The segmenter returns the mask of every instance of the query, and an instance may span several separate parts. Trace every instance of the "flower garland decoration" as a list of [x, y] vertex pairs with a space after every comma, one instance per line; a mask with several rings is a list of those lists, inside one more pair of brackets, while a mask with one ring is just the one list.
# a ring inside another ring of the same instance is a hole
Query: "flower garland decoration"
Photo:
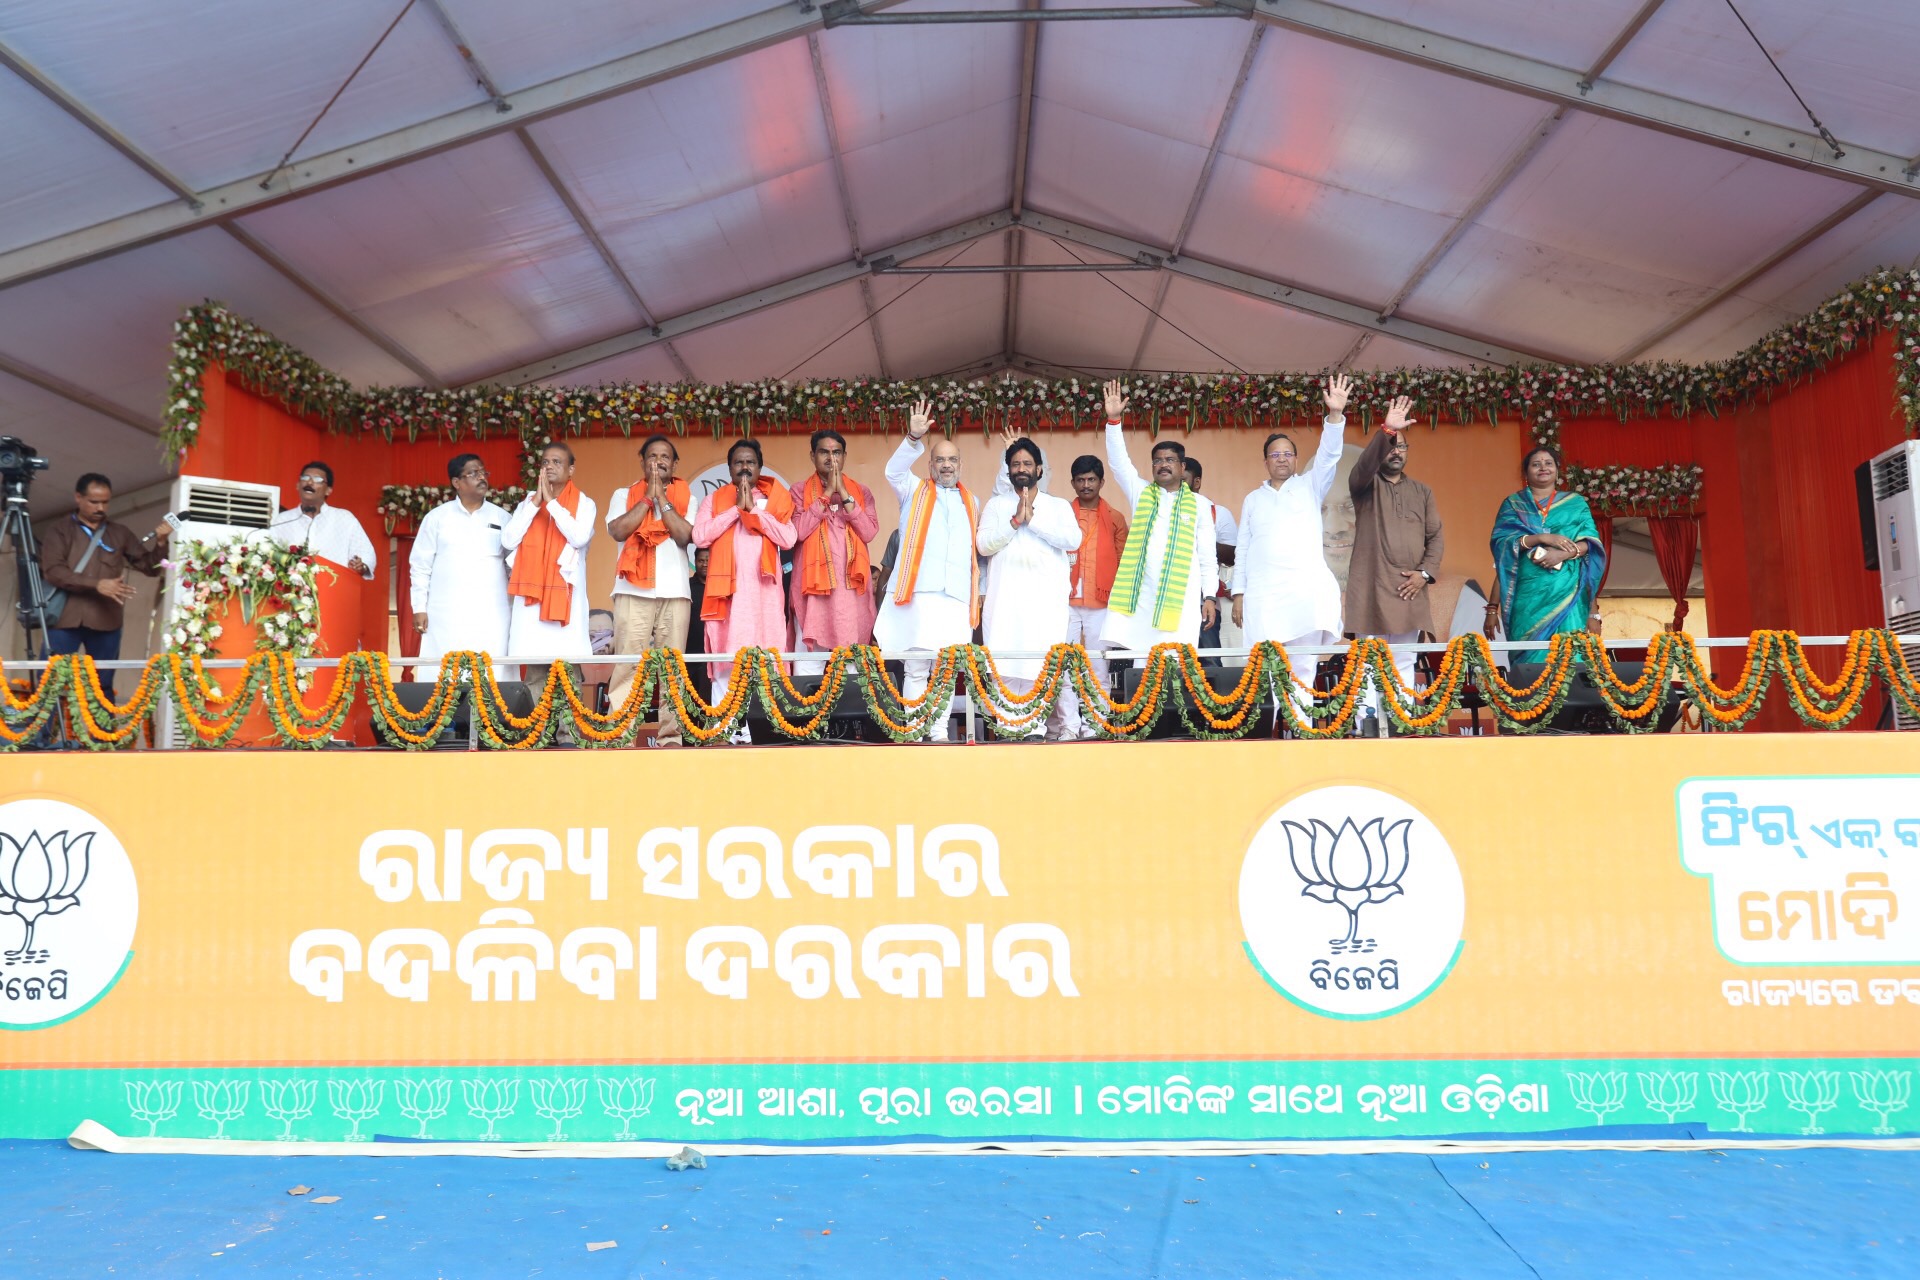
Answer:
[[[565, 435], [708, 431], [714, 436], [835, 428], [884, 432], [905, 420], [915, 400], [930, 398], [939, 421], [957, 427], [1091, 428], [1104, 418], [1099, 379], [821, 379], [712, 384], [614, 384], [592, 387], [357, 388], [215, 301], [188, 308], [176, 323], [162, 444], [175, 464], [196, 440], [205, 408], [201, 379], [216, 362], [250, 388], [335, 431], [376, 433], [392, 440], [517, 438], [526, 454], [537, 457], [537, 445]], [[1574, 417], [1718, 414], [1777, 391], [1845, 356], [1886, 328], [1893, 332], [1897, 403], [1911, 431], [1920, 423], [1920, 269], [1880, 269], [1858, 279], [1803, 317], [1771, 332], [1729, 359], [1696, 365], [1673, 362], [1580, 366], [1533, 363], [1501, 369], [1406, 368], [1357, 373], [1352, 413], [1370, 423], [1394, 396], [1409, 395], [1432, 417], [1461, 422], [1520, 418], [1538, 443], [1558, 444], [1561, 423]], [[1264, 375], [1158, 374], [1123, 377], [1133, 413], [1152, 430], [1284, 426], [1318, 417], [1321, 372]], [[1568, 482], [1606, 514], [1671, 514], [1689, 510], [1701, 495], [1698, 471], [1684, 466], [1584, 468]], [[380, 505], [388, 520], [416, 519], [440, 500], [434, 486], [389, 486]]]
[[[382, 488], [376, 511], [384, 520], [386, 531], [390, 535], [403, 528], [416, 527], [430, 511], [454, 499], [456, 495], [450, 485], [387, 485]], [[487, 500], [510, 511], [522, 501], [530, 490], [522, 483], [491, 491]]]
[[[257, 624], [258, 648], [309, 658], [318, 648], [319, 602], [315, 575], [322, 570], [309, 555], [265, 538], [235, 538], [212, 542], [184, 542], [172, 549], [168, 565], [179, 570], [180, 593], [164, 632], [166, 649], [195, 657], [210, 656], [223, 629], [221, 621], [231, 600], [238, 596], [244, 621]], [[270, 604], [279, 606], [275, 612], [263, 612]]]
[[1666, 464], [1650, 468], [1615, 465], [1592, 467], [1570, 463], [1563, 469], [1564, 488], [1586, 498], [1595, 515], [1613, 517], [1686, 515], [1696, 513], [1704, 487], [1704, 469], [1696, 464]]
[[1840, 729], [1856, 718], [1873, 688], [1883, 686], [1909, 713], [1920, 717], [1920, 680], [1890, 631], [1854, 631], [1833, 679], [1819, 677], [1793, 631], [1757, 631], [1751, 635], [1741, 671], [1730, 687], [1717, 685], [1689, 635], [1664, 631], [1651, 639], [1640, 675], [1624, 679], [1597, 637], [1584, 633], [1552, 636], [1543, 669], [1527, 686], [1510, 684], [1481, 635], [1459, 636], [1448, 645], [1426, 690], [1409, 690], [1399, 681], [1391, 649], [1377, 637], [1352, 641], [1331, 689], [1313, 691], [1304, 711], [1292, 697], [1293, 674], [1283, 649], [1268, 643], [1255, 646], [1233, 689], [1216, 692], [1191, 645], [1155, 645], [1131, 699], [1114, 701], [1080, 645], [1053, 645], [1031, 691], [1009, 690], [985, 647], [961, 644], [939, 652], [926, 694], [907, 700], [893, 683], [873, 646], [834, 650], [814, 693], [799, 692], [772, 651], [746, 648], [734, 655], [735, 675], [719, 704], [701, 698], [677, 650], [646, 653], [623, 705], [598, 713], [582, 701], [571, 664], [554, 664], [531, 714], [510, 713], [485, 653], [446, 654], [433, 691], [418, 713], [398, 703], [390, 661], [384, 653], [356, 652], [340, 660], [325, 698], [314, 706], [292, 652], [264, 649], [250, 657], [230, 693], [212, 683], [199, 655], [170, 651], [150, 658], [133, 693], [117, 704], [106, 695], [91, 657], [57, 655], [22, 696], [0, 670], [0, 752], [34, 740], [63, 708], [72, 737], [87, 747], [112, 750], [133, 743], [164, 698], [179, 709], [194, 748], [228, 746], [260, 697], [281, 744], [310, 749], [329, 742], [361, 696], [383, 741], [396, 748], [421, 751], [436, 746], [465, 698], [474, 704], [477, 737], [489, 749], [530, 750], [550, 744], [563, 729], [585, 749], [630, 746], [651, 715], [656, 690], [672, 702], [687, 741], [706, 746], [727, 740], [756, 703], [783, 739], [818, 740], [849, 682], [861, 691], [869, 716], [894, 742], [919, 742], [946, 712], [963, 675], [975, 708], [999, 737], [1022, 736], [1041, 723], [1070, 688], [1101, 738], [1143, 738], [1160, 723], [1172, 698], [1187, 734], [1200, 739], [1235, 739], [1265, 728], [1275, 714], [1299, 738], [1348, 736], [1368, 688], [1378, 688], [1396, 733], [1441, 735], [1472, 684], [1504, 733], [1535, 733], [1553, 721], [1576, 677], [1591, 679], [1616, 729], [1651, 732], [1673, 699], [1706, 731], [1735, 731], [1750, 723], [1777, 684], [1803, 724]]

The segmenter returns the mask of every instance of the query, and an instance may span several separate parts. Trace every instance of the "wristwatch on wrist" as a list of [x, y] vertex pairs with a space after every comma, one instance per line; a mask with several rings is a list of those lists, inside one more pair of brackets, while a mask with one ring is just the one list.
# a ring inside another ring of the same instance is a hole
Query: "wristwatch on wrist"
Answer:
[[1434, 575], [1422, 569], [1418, 571], [1429, 585], [1432, 585], [1437, 581]]

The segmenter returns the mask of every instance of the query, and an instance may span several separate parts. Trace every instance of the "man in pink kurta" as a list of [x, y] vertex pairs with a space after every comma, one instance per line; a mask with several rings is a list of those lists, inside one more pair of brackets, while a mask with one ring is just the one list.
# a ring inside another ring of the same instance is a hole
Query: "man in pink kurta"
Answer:
[[[718, 490], [700, 506], [692, 534], [695, 546], [711, 549], [702, 611], [708, 652], [732, 653], [743, 647], [787, 648], [788, 632], [778, 550], [792, 547], [796, 537], [788, 491], [761, 477], [761, 451], [757, 440], [738, 440], [729, 451], [728, 466], [733, 485]], [[713, 664], [715, 701], [725, 697], [733, 663]]]
[[825, 428], [811, 435], [811, 455], [816, 474], [791, 490], [795, 510], [794, 525], [799, 549], [792, 574], [791, 595], [797, 649], [823, 654], [821, 659], [795, 662], [795, 675], [823, 675], [825, 653], [840, 646], [869, 644], [875, 616], [868, 545], [878, 532], [878, 512], [871, 491], [844, 476], [846, 444], [839, 432]]

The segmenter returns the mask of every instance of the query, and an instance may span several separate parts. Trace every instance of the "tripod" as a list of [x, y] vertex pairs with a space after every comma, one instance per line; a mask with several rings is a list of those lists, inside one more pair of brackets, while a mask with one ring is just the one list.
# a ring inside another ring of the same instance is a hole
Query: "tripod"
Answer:
[[[0, 513], [0, 543], [11, 541], [15, 555], [19, 590], [15, 605], [16, 614], [27, 640], [27, 659], [48, 657], [48, 630], [51, 620], [46, 611], [47, 591], [38, 560], [39, 550], [29, 515], [26, 486], [8, 477], [5, 483], [4, 509]], [[37, 629], [40, 639], [40, 652], [35, 655], [33, 637]]]

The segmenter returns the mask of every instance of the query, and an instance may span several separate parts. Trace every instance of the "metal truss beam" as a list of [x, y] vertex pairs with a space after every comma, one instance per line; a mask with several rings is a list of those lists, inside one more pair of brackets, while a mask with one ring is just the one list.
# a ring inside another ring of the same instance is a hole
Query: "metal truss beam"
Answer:
[[676, 316], [475, 380], [475, 385], [482, 382], [518, 385], [539, 382], [582, 367], [637, 350], [839, 285], [871, 277], [874, 265], [889, 266], [1003, 232], [1014, 223], [1010, 214], [1004, 211], [959, 224], [882, 250], [866, 261], [849, 260]]
[[[1169, 256], [1178, 257], [1197, 217], [1200, 205], [1210, 183], [1222, 145], [1250, 77], [1255, 58], [1267, 27], [1256, 26], [1247, 42], [1236, 77], [1227, 97], [1215, 132], [1180, 225], [1172, 243]], [[1139, 369], [1170, 287], [1172, 275], [1163, 275], [1159, 283], [1129, 369]]]
[[[1419, 286], [1486, 209], [1517, 178], [1557, 130], [1571, 108], [1557, 105], [1529, 132], [1458, 217], [1453, 225], [1420, 261], [1380, 311], [1382, 318], [1393, 315], [1406, 298]], [[1596, 82], [1660, 8], [1665, 0], [1647, 0], [1587, 69], [1581, 83]], [[1363, 334], [1335, 367], [1346, 368], [1356, 359], [1372, 337]]]
[[46, 371], [0, 354], [0, 371], [78, 406], [151, 436], [159, 437], [163, 424]]
[[[293, 162], [269, 173], [255, 174], [161, 205], [108, 220], [0, 254], [0, 288], [217, 223], [248, 212], [581, 108], [822, 29], [825, 24], [819, 9], [787, 3], [577, 72], [363, 141]], [[885, 9], [901, 0], [862, 0], [861, 11]]]
[[1186, 256], [1169, 257], [1162, 248], [1077, 223], [1029, 211], [1020, 221], [1030, 231], [1093, 248], [1128, 260], [1164, 266], [1168, 271], [1325, 319], [1488, 364], [1506, 366], [1533, 361], [1567, 363], [1566, 358], [1542, 351], [1512, 348], [1464, 333], [1397, 317], [1380, 318], [1376, 308], [1333, 297], [1306, 288]]
[[1253, 16], [1273, 25], [1545, 101], [1904, 196], [1920, 198], [1920, 171], [1905, 157], [1842, 141], [1839, 155], [1817, 134], [1741, 115], [1662, 93], [1586, 76], [1585, 72], [1442, 35], [1319, 0], [1257, 0]]
[[[831, 165], [848, 232], [850, 249], [855, 262], [865, 261], [861, 236], [845, 170], [844, 156], [818, 35], [808, 35], [807, 41], [818, 101], [828, 141]], [[892, 376], [878, 324], [878, 310], [870, 277], [861, 279], [859, 286], [863, 305], [867, 315], [866, 327], [873, 346], [881, 377], [890, 380]]]

